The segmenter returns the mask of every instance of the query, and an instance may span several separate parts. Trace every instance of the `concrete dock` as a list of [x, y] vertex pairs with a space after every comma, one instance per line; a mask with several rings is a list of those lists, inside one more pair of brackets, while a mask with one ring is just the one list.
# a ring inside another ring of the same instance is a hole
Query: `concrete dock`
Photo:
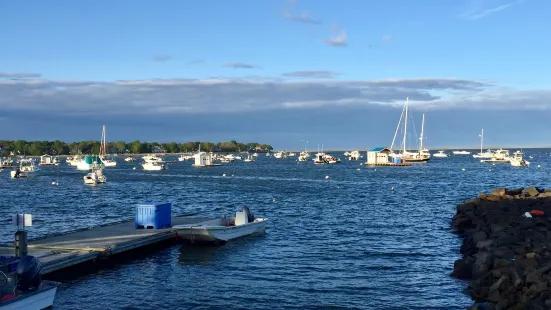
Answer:
[[[177, 240], [177, 233], [173, 228], [157, 229], [135, 229], [134, 220], [112, 224], [33, 240], [28, 241], [28, 254], [39, 258], [43, 266], [43, 274], [52, 273], [85, 262], [94, 262], [99, 259], [106, 259], [113, 255], [171, 240]], [[172, 225], [193, 224], [211, 219], [204, 217], [172, 217]], [[12, 245], [0, 246], [0, 256], [14, 256], [14, 250]]]

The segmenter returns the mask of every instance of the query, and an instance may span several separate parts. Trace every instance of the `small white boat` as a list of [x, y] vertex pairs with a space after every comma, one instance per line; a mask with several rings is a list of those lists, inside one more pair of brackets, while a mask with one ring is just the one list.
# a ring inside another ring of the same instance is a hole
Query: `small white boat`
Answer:
[[278, 159], [287, 158], [287, 156], [285, 152], [279, 151], [281, 152], [278, 152], [274, 153], [274, 157]]
[[102, 167], [98, 164], [94, 164], [92, 168], [92, 171], [83, 177], [84, 183], [87, 184], [95, 185], [100, 183], [104, 183], [108, 182], [106, 177], [103, 173]]
[[132, 156], [128, 156], [130, 157], [127, 157], [123, 160], [126, 162], [133, 162], [137, 160]]
[[24, 271], [20, 273], [19, 271], [8, 273], [0, 272], [0, 310], [26, 310], [47, 309], [52, 308], [59, 283], [53, 281], [41, 280], [39, 276], [42, 269], [40, 262], [36, 258], [28, 256], [24, 256], [20, 259], [25, 260], [25, 263], [18, 262], [18, 269], [21, 264], [24, 264]]
[[523, 153], [520, 151], [516, 151], [510, 159], [510, 164], [515, 167], [528, 167], [530, 164], [530, 162], [523, 159]]
[[178, 235], [183, 239], [190, 242], [205, 242], [209, 243], [216, 242], [225, 242], [234, 239], [250, 235], [259, 234], [264, 234], [268, 219], [264, 218], [255, 218], [248, 208], [244, 207], [241, 211], [236, 212], [235, 217], [224, 217], [220, 219], [211, 220], [195, 224], [181, 225], [172, 226], [177, 230]]
[[313, 158], [313, 159], [314, 164], [320, 165], [321, 164], [328, 164], [328, 162], [326, 158], [326, 154], [322, 152], [319, 152], [315, 154], [315, 158]]
[[100, 156], [91, 155], [89, 156], [85, 156], [84, 159], [83, 159], [77, 163], [77, 170], [91, 170], [94, 164], [98, 164], [100, 165], [102, 164], [102, 160], [98, 157]]
[[359, 160], [361, 157], [361, 155], [359, 151], [357, 150], [355, 150], [350, 152], [345, 152], [344, 154], [346, 157], [347, 155], [349, 160]]
[[244, 162], [253, 162], [255, 161], [253, 155], [248, 155], [248, 156], [247, 158], [242, 161]]
[[18, 169], [10, 171], [10, 177], [12, 178], [16, 178], [27, 177], [27, 174], [35, 172], [40, 171], [39, 167], [34, 165], [34, 161], [32, 159], [28, 158], [24, 158], [20, 160], [20, 166]]
[[437, 151], [439, 152], [432, 155], [434, 157], [441, 158], [445, 158], [450, 156], [443, 151]]
[[480, 160], [481, 162], [488, 163], [506, 163], [510, 162], [511, 158], [509, 155], [509, 151], [508, 150], [498, 149], [500, 150], [496, 150], [491, 159], [484, 159]]
[[147, 156], [143, 156], [142, 158], [145, 162], [149, 162], [164, 163], [164, 159], [160, 157], [153, 155], [145, 155]]
[[166, 169], [166, 165], [163, 163], [161, 163], [153, 161], [145, 161], [142, 165], [143, 169], [149, 171], [157, 171], [164, 170]]
[[258, 153], [255, 152], [252, 156], [257, 157], [258, 157]]
[[289, 158], [290, 157], [293, 157], [297, 155], [293, 152], [292, 152], [288, 153]]
[[469, 155], [472, 153], [468, 151], [464, 151], [462, 150], [460, 151], [453, 151], [453, 154], [456, 155]]

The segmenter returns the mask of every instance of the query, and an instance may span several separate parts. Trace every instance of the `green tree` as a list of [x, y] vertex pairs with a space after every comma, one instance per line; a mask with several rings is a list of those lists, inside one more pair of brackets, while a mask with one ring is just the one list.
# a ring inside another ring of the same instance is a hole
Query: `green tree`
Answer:
[[118, 153], [122, 153], [121, 154], [126, 152], [127, 146], [125, 142], [123, 141], [118, 141], [114, 144], [114, 148], [117, 150]]
[[167, 151], [171, 153], [176, 153], [180, 152], [180, 148], [178, 144], [176, 142], [172, 142], [166, 145], [166, 147]]

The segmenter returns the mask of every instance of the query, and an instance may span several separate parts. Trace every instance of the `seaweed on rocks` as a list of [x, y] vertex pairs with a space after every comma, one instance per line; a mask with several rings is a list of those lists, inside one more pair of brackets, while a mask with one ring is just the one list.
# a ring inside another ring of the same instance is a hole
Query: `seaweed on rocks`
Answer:
[[464, 239], [460, 251], [463, 257], [455, 261], [451, 276], [469, 281], [465, 291], [475, 302], [469, 309], [493, 309], [497, 310], [514, 309], [551, 309], [551, 190], [538, 187], [529, 188], [509, 189], [504, 188], [493, 190], [491, 194], [482, 194], [478, 197], [457, 206], [457, 211], [452, 220], [453, 229]]

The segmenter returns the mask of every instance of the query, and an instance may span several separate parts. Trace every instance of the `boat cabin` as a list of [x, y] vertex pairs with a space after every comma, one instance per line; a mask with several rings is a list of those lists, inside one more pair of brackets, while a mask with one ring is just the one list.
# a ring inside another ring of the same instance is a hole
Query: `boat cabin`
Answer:
[[390, 152], [391, 154], [391, 150], [387, 148], [380, 147], [378, 148], [374, 148], [367, 152], [367, 165], [385, 164], [390, 162], [389, 157]]

